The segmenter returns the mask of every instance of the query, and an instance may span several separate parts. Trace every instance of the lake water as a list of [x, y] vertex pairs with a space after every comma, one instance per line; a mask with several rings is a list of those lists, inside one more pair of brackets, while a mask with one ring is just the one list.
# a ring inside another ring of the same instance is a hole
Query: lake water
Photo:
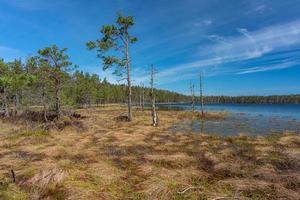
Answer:
[[[223, 120], [206, 120], [202, 121], [198, 120], [193, 121], [189, 120], [182, 121], [174, 125], [171, 129], [172, 132], [177, 133], [193, 132], [194, 133], [204, 133], [222, 135], [235, 135], [243, 133], [249, 135], [262, 135], [276, 133], [282, 133], [288, 131], [298, 133], [300, 133], [300, 105], [294, 104], [295, 105], [289, 104], [210, 104], [205, 106], [205, 111], [217, 111], [228, 112], [231, 114]], [[190, 110], [191, 108], [190, 104], [158, 104], [158, 109], [171, 109]], [[196, 104], [196, 110], [200, 110], [200, 106]]]

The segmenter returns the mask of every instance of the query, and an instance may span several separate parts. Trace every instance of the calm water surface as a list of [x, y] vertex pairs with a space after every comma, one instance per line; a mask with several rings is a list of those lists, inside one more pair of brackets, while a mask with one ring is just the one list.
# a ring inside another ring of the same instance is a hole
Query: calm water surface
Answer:
[[[300, 105], [282, 104], [209, 104], [211, 105], [205, 105], [205, 111], [222, 111], [231, 113], [228, 117], [223, 120], [207, 120], [203, 121], [197, 120], [192, 121], [188, 120], [182, 121], [174, 125], [171, 129], [172, 132], [177, 133], [184, 133], [188, 132], [199, 133], [205, 133], [221, 135], [236, 135], [241, 133], [251, 135], [262, 135], [276, 133], [282, 133], [288, 131], [298, 133], [300, 133]], [[173, 109], [190, 110], [191, 106], [188, 104], [159, 104], [158, 109]], [[195, 109], [200, 110], [200, 106], [198, 104]]]

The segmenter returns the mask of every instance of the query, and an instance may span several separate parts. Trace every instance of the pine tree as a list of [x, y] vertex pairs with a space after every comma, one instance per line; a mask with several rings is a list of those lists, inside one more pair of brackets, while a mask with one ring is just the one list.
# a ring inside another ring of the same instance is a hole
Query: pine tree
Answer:
[[3, 113], [5, 117], [9, 117], [10, 116], [9, 109], [8, 90], [8, 88], [10, 84], [11, 80], [9, 67], [7, 63], [5, 63], [3, 59], [0, 59], [0, 86], [2, 95], [3, 109]]
[[19, 112], [20, 106], [20, 102], [22, 98], [22, 95], [26, 88], [29, 84], [31, 80], [29, 75], [24, 68], [23, 64], [22, 64], [21, 60], [19, 60], [15, 59], [15, 61], [10, 63], [9, 62], [11, 75], [10, 74], [11, 79], [10, 86], [10, 91], [13, 96], [14, 108], [14, 115], [17, 115]]
[[129, 32], [130, 28], [135, 24], [132, 16], [124, 16], [119, 14], [116, 21], [116, 24], [112, 25], [104, 25], [101, 30], [103, 37], [99, 40], [88, 42], [87, 45], [88, 49], [92, 50], [93, 49], [97, 49], [98, 53], [98, 57], [102, 58], [103, 62], [103, 69], [105, 70], [112, 67], [115, 67], [114, 75], [115, 74], [119, 76], [126, 74], [127, 83], [128, 99], [128, 121], [132, 121], [132, 99], [131, 76], [131, 61], [129, 49], [131, 44], [137, 42], [137, 38], [130, 35]]
[[61, 108], [61, 95], [62, 87], [68, 71], [70, 69], [70, 65], [72, 64], [69, 60], [69, 56], [64, 53], [67, 51], [67, 48], [60, 49], [55, 45], [50, 46], [52, 47], [47, 47], [43, 49], [38, 51], [39, 55], [40, 55], [41, 59], [45, 59], [43, 64], [48, 65], [50, 72], [50, 80], [53, 82], [54, 86], [55, 108], [56, 116], [58, 118], [62, 115]]

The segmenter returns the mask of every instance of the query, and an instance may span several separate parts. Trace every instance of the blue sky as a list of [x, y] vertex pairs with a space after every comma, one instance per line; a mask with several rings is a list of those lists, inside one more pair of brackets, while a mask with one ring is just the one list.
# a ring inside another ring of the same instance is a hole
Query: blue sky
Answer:
[[25, 60], [29, 55], [35, 55], [38, 49], [54, 44], [60, 47], [67, 47], [73, 63], [78, 64], [81, 70], [99, 74], [101, 78], [107, 77], [111, 82], [116, 82], [117, 78], [111, 75], [111, 71], [102, 72], [101, 60], [96, 59], [96, 52], [86, 51], [86, 42], [100, 37], [99, 30], [103, 24], [113, 23], [119, 10], [127, 15], [133, 15], [136, 20], [136, 25], [131, 31], [140, 41], [131, 48], [133, 64], [133, 78], [135, 84], [149, 84], [149, 64], [154, 64], [158, 72], [156, 87], [189, 94], [189, 83], [194, 83], [198, 90], [198, 75], [201, 71], [204, 75], [204, 89], [206, 95], [256, 95], [291, 94], [300, 93], [300, 0], [199, 0], [153, 0], [149, 1], [133, 0], [36, 0], [0, 0], [0, 56], [8, 61], [14, 58], [21, 58]]

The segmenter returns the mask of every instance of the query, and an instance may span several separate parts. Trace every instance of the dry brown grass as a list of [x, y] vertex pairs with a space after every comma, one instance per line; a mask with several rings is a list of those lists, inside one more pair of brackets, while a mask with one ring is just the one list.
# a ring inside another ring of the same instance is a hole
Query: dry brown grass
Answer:
[[[14, 124], [7, 121], [0, 121], [0, 199], [162, 199], [216, 199], [221, 197], [229, 199], [300, 199], [300, 135], [288, 134], [252, 138], [245, 136], [230, 137], [224, 138], [209, 135], [181, 134], [173, 134], [168, 130], [176, 121], [184, 119], [196, 119], [200, 117], [184, 111], [159, 111], [160, 127], [151, 127], [151, 115], [149, 111], [135, 111], [135, 119], [132, 123], [119, 121], [116, 117], [126, 114], [125, 108], [116, 105], [94, 109], [81, 109], [76, 111], [87, 118], [78, 119], [75, 123], [65, 118], [63, 123], [69, 123], [61, 129], [52, 129], [47, 131], [33, 130], [25, 123]], [[222, 120], [226, 115], [218, 113], [210, 113], [206, 117], [217, 120]], [[16, 173], [16, 182], [12, 183], [11, 168]]]

